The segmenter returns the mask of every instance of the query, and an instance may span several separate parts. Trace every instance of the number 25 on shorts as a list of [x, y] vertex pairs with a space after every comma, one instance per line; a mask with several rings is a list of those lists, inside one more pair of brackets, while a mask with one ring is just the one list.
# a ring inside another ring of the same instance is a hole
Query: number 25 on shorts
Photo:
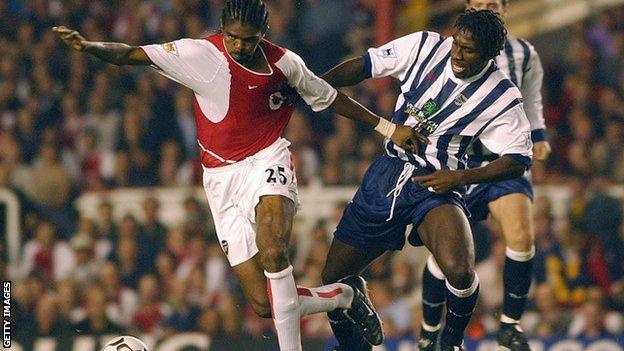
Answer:
[[284, 185], [287, 184], [288, 180], [286, 172], [286, 168], [283, 166], [275, 166], [265, 170], [265, 172], [267, 176], [266, 182], [269, 183], [278, 183], [278, 182]]

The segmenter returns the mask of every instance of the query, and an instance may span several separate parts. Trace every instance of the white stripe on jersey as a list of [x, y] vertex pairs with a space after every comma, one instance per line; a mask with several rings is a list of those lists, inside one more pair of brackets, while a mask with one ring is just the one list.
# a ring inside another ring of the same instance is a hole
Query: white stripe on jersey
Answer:
[[[414, 127], [418, 131], [428, 136], [431, 143], [416, 155], [401, 149], [386, 138], [385, 145], [386, 152], [391, 156], [398, 157], [421, 167], [428, 166], [437, 169], [449, 168], [454, 169], [465, 167], [464, 154], [471, 141], [478, 137], [490, 148], [501, 154], [513, 153], [530, 156], [530, 148], [525, 139], [530, 133], [529, 123], [521, 107], [521, 93], [507, 77], [492, 61], [478, 74], [468, 79], [459, 79], [454, 76], [450, 64], [450, 50], [453, 38], [444, 38], [436, 33], [428, 32], [420, 32], [396, 40], [377, 49], [370, 49], [365, 57], [370, 76], [377, 77], [391, 75], [401, 80], [401, 95], [398, 99], [392, 121]], [[510, 123], [497, 123], [497, 133], [490, 133], [487, 128], [496, 118]], [[522, 122], [512, 121], [516, 118]]]
[[505, 41], [504, 48], [501, 52], [495, 59], [497, 66], [508, 75], [514, 84], [521, 90], [522, 87], [524, 76], [530, 68], [529, 63], [531, 56], [531, 52], [529, 44], [524, 40], [510, 36], [509, 35]]
[[[541, 88], [542, 84], [543, 70], [537, 53], [531, 44], [525, 40], [511, 36], [507, 36], [503, 50], [495, 59], [497, 66], [508, 75], [511, 80], [520, 90], [523, 96], [525, 111], [530, 123], [532, 130], [542, 130], [546, 127], [542, 111]], [[482, 166], [497, 158], [498, 156], [485, 148], [477, 141], [471, 148], [468, 153], [470, 167], [475, 167]]]

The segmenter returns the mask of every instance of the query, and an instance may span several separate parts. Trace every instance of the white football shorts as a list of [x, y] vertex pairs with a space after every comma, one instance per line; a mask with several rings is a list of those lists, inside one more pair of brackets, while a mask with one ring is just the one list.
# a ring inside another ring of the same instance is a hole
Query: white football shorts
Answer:
[[252, 156], [233, 164], [216, 168], [204, 168], [203, 175], [203, 184], [215, 225], [219, 242], [231, 265], [235, 266], [252, 258], [258, 251], [256, 239], [255, 208], [261, 196], [270, 195], [281, 195], [293, 200], [297, 209], [300, 206], [298, 196], [296, 178], [291, 159], [291, 155], [288, 147], [291, 143], [280, 137], [275, 143]]

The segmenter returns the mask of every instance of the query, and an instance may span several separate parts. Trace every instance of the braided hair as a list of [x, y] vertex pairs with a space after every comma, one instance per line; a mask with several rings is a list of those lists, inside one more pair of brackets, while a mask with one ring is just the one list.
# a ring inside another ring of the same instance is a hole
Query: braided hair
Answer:
[[268, 28], [268, 11], [265, 4], [262, 0], [227, 0], [222, 12], [221, 22], [223, 26], [229, 20], [234, 20], [239, 22], [242, 24], [247, 24], [259, 29], [264, 33]]
[[[507, 7], [509, 4], [509, 0], [502, 0], [503, 7]], [[470, 1], [471, 0], [466, 0], [467, 5]]]
[[507, 32], [503, 21], [497, 14], [490, 10], [477, 10], [469, 9], [460, 14], [454, 26], [457, 31], [465, 31], [471, 34], [478, 50], [488, 59], [496, 57], [503, 48]]

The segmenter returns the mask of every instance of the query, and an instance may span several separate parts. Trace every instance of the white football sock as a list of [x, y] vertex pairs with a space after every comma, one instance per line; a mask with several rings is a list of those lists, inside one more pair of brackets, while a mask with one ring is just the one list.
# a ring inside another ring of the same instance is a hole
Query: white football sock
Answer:
[[293, 275], [293, 267], [289, 266], [281, 272], [270, 273], [266, 271], [264, 273], [267, 278], [267, 288], [273, 314], [273, 318], [281, 351], [297, 351], [302, 350], [300, 331], [300, 324], [299, 301]]
[[300, 313], [301, 317], [312, 314], [323, 312], [330, 312], [337, 308], [347, 309], [350, 308], [354, 294], [353, 289], [348, 285], [340, 283], [334, 283], [315, 288], [309, 288], [297, 286], [297, 292], [299, 296]]

